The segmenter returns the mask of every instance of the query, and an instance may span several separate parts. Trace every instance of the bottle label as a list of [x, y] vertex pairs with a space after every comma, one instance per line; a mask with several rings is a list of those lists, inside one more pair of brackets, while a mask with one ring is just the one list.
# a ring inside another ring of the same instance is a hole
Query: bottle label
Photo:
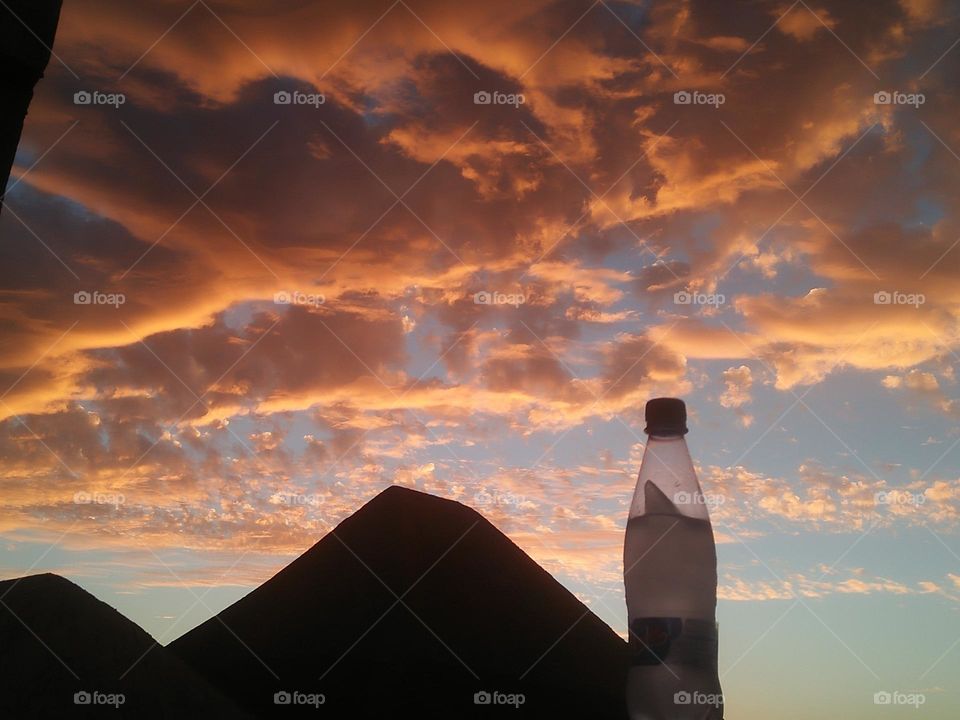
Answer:
[[715, 622], [696, 619], [685, 619], [673, 617], [635, 618], [630, 626], [630, 644], [631, 665], [644, 666], [663, 664], [694, 666], [710, 670], [717, 670], [718, 638]]
[[667, 617], [657, 617], [653, 618], [635, 618], [630, 627], [630, 645], [633, 665], [657, 665], [666, 661], [673, 643], [681, 634], [683, 622], [681, 618]]

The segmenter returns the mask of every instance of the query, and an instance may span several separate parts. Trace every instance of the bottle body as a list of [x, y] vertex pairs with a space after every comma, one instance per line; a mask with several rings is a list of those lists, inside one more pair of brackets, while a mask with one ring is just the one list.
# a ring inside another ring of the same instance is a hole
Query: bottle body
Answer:
[[682, 433], [670, 436], [651, 436], [644, 454], [626, 530], [624, 550], [624, 576], [630, 633], [631, 666], [628, 675], [627, 697], [631, 720], [720, 720], [723, 716], [722, 696], [717, 671], [716, 592], [717, 580], [715, 543], [707, 509]]

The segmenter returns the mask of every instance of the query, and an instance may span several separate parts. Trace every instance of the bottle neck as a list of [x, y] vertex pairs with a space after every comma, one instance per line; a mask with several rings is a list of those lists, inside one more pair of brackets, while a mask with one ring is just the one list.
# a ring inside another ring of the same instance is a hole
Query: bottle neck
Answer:
[[678, 435], [649, 435], [641, 465], [641, 474], [646, 467], [648, 474], [654, 474], [658, 480], [663, 476], [673, 487], [678, 481], [682, 484], [691, 480], [696, 483], [696, 475], [684, 436]]
[[683, 434], [670, 435], [649, 435], [638, 477], [637, 485], [630, 511], [630, 517], [648, 514], [674, 514], [705, 520], [709, 519], [703, 496]]

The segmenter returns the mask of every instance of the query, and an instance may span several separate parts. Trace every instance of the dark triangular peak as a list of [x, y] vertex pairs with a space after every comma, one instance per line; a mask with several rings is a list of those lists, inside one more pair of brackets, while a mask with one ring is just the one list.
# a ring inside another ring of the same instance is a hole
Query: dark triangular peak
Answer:
[[179, 717], [243, 713], [133, 622], [67, 579], [50, 573], [0, 581], [0, 717], [22, 718], [102, 717], [110, 711], [118, 717]]
[[408, 712], [417, 717], [486, 717], [492, 708], [474, 704], [474, 694], [483, 690], [526, 694], [525, 706], [510, 713], [515, 717], [562, 717], [623, 718], [625, 642], [478, 512], [457, 502], [396, 486], [380, 493], [269, 581], [212, 619], [171, 644], [172, 649], [226, 693], [262, 715], [272, 712], [275, 691], [323, 693], [325, 717], [369, 717]]

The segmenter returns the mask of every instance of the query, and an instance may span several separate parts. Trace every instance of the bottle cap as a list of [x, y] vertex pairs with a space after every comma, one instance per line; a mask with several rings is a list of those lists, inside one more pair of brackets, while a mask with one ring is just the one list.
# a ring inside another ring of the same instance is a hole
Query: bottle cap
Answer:
[[644, 431], [649, 435], [685, 435], [688, 431], [686, 424], [686, 407], [683, 400], [676, 398], [654, 398], [647, 402], [645, 408], [645, 417], [647, 425]]

